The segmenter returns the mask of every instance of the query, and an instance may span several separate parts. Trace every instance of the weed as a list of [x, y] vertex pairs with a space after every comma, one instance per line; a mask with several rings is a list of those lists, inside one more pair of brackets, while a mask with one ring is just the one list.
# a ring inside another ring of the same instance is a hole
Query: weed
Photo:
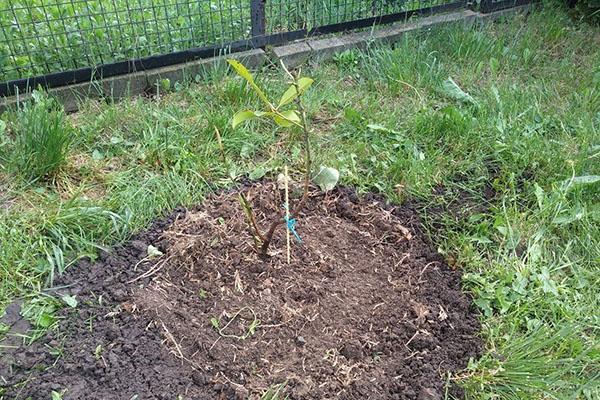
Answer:
[[287, 396], [283, 397], [281, 396], [284, 396], [286, 385], [287, 387], [287, 382], [279, 384], [277, 384], [273, 385], [267, 389], [261, 397], [261, 400], [285, 400], [289, 398]]
[[209, 295], [207, 291], [206, 290], [201, 288], [198, 292], [198, 295], [201, 300], [203, 300], [207, 299]]
[[58, 391], [52, 391], [51, 394], [51, 400], [62, 400], [67, 391], [65, 388], [64, 390]]
[[[214, 329], [218, 332], [220, 336], [227, 338], [233, 338], [239, 340], [244, 340], [254, 335], [257, 329], [260, 325], [260, 321], [257, 317], [253, 309], [249, 307], [243, 307], [234, 314], [228, 318], [230, 320], [223, 326], [221, 326], [221, 322], [219, 318], [214, 317], [209, 320]], [[242, 335], [229, 334], [225, 332], [228, 327], [239, 317], [241, 317], [241, 314], [247, 310], [250, 314], [252, 319]]]
[[9, 171], [29, 181], [33, 181], [46, 178], [54, 174], [66, 163], [69, 147], [73, 139], [73, 130], [66, 121], [64, 112], [57, 102], [49, 98], [41, 92], [37, 91], [33, 93], [33, 101], [26, 103], [17, 113], [17, 117], [12, 130], [13, 134], [9, 136], [11, 143], [0, 148], [0, 158], [6, 166]]
[[94, 351], [94, 356], [96, 360], [100, 360], [101, 359], [104, 352], [104, 349], [102, 345], [100, 344], [98, 345], [97, 345]]

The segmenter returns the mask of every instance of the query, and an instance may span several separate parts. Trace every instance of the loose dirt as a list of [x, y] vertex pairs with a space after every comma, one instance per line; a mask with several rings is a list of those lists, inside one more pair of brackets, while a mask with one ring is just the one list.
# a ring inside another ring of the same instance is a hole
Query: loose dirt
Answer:
[[[0, 383], [7, 391], [5, 399], [49, 399], [51, 391], [66, 390], [63, 399], [258, 399], [271, 387], [271, 394], [279, 389], [282, 399], [442, 399], [447, 390], [460, 397], [459, 389], [445, 386], [448, 374], [465, 368], [470, 357], [476, 358], [481, 352], [478, 317], [469, 297], [460, 291], [460, 272], [452, 271], [423, 235], [417, 213], [409, 206], [394, 206], [373, 195], [358, 197], [352, 190], [343, 188], [324, 194], [315, 191], [298, 219], [297, 231], [302, 243], [292, 237], [292, 262], [286, 263], [285, 227], [278, 228], [268, 258], [261, 258], [253, 249], [253, 242], [235, 191], [211, 195], [193, 211], [180, 209], [135, 237], [130, 243], [103, 254], [95, 263], [85, 260], [69, 270], [60, 284], [69, 286], [61, 292], [77, 296], [78, 308], [65, 310], [58, 331], [4, 358], [8, 366]], [[271, 182], [263, 182], [244, 189], [254, 206], [260, 226], [267, 227], [269, 219], [282, 212], [280, 195]], [[153, 246], [163, 254], [148, 258], [148, 245]]]

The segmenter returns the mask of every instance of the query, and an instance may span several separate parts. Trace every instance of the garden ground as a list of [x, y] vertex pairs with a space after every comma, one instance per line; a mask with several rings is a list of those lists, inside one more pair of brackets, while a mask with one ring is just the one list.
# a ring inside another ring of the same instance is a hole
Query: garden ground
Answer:
[[[349, 51], [304, 72], [317, 82], [306, 95], [316, 151], [316, 163], [339, 168], [343, 184], [355, 187], [359, 193], [379, 192], [398, 205], [408, 201], [417, 208], [429, 238], [450, 267], [463, 272], [462, 282], [481, 312], [481, 334], [487, 350], [480, 359], [473, 359], [465, 370], [448, 375], [446, 380], [464, 386], [468, 399], [597, 398], [599, 389], [598, 308], [598, 267], [600, 263], [599, 205], [600, 33], [597, 28], [573, 23], [561, 10], [550, 8], [482, 27], [448, 26], [431, 32], [408, 35], [393, 48], [370, 48], [367, 52]], [[91, 257], [147, 226], [153, 220], [180, 205], [191, 207], [220, 188], [230, 187], [248, 175], [252, 179], [276, 175], [284, 164], [295, 165], [299, 148], [287, 148], [282, 133], [270, 124], [255, 122], [233, 132], [229, 121], [235, 111], [255, 104], [242, 81], [229, 75], [224, 65], [186, 85], [174, 85], [173, 92], [114, 104], [86, 103], [82, 111], [69, 117], [75, 137], [66, 167], [49, 182], [30, 183], [6, 167], [2, 172], [2, 218], [0, 222], [0, 300], [5, 307], [17, 296], [26, 299], [21, 312], [35, 328], [26, 339], [33, 340], [49, 329], [57, 336], [58, 321], [74, 298], [57, 296], [56, 291], [46, 290], [67, 268], [82, 269], [88, 264], [73, 266], [79, 258]], [[13, 112], [3, 115], [8, 127], [1, 142], [3, 162], [11, 158], [13, 142], [9, 139], [20, 117]], [[284, 87], [282, 73], [272, 67], [257, 76], [268, 91], [281, 92]], [[468, 94], [449, 89], [449, 76]], [[55, 341], [51, 354], [60, 355], [60, 341]], [[219, 128], [223, 153], [214, 129]]]

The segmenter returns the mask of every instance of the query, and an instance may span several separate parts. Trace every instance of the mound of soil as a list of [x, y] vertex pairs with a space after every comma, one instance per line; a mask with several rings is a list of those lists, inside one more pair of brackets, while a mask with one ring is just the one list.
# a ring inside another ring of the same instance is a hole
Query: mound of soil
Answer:
[[[469, 358], [478, 356], [481, 349], [478, 318], [469, 298], [460, 291], [460, 274], [450, 269], [421, 234], [419, 218], [412, 209], [388, 205], [373, 195], [360, 198], [349, 189], [338, 189], [328, 194], [314, 193], [298, 220], [297, 230], [303, 242], [293, 241], [291, 264], [286, 261], [285, 231], [282, 226], [276, 233], [269, 258], [261, 258], [253, 249], [253, 242], [235, 192], [214, 193], [194, 211], [179, 210], [113, 252], [102, 254], [98, 262], [82, 261], [62, 278], [70, 294], [78, 296], [78, 308], [66, 310], [58, 332], [27, 348], [9, 354], [0, 384], [6, 387], [8, 399], [48, 399], [51, 391], [66, 390], [63, 399], [256, 399], [270, 388], [291, 399], [442, 399], [447, 373], [465, 368]], [[245, 189], [262, 227], [281, 210], [281, 199], [271, 183], [261, 183]], [[155, 247], [164, 254], [148, 258], [148, 245]], [[59, 361], [48, 348], [60, 349]]]

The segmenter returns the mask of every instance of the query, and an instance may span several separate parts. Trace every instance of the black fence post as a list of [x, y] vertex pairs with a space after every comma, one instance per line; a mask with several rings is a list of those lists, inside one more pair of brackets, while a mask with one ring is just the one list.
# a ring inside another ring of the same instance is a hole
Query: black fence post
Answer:
[[266, 35], [266, 27], [265, 4], [266, 0], [251, 0], [251, 33], [252, 37], [257, 37]]

